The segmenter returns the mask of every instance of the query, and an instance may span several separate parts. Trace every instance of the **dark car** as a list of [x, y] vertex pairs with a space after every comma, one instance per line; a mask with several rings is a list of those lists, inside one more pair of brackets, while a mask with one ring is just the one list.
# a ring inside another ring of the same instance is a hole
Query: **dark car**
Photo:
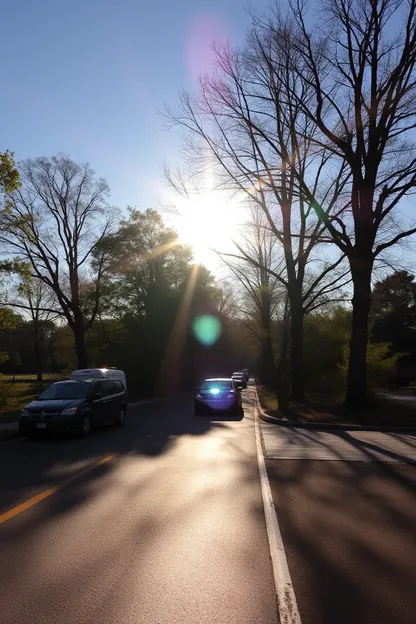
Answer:
[[240, 391], [233, 379], [226, 378], [214, 378], [205, 380], [197, 391], [195, 399], [195, 415], [219, 412], [228, 412], [238, 416], [242, 414], [242, 400]]
[[231, 378], [244, 388], [247, 388], [247, 380], [243, 372], [239, 371], [232, 374]]
[[87, 435], [92, 427], [112, 423], [122, 426], [125, 420], [127, 405], [127, 393], [121, 381], [109, 379], [94, 379], [79, 381], [69, 380], [55, 383], [50, 386], [35, 400], [22, 409], [19, 424], [19, 433], [30, 437], [39, 432], [62, 433], [76, 433], [82, 435]]

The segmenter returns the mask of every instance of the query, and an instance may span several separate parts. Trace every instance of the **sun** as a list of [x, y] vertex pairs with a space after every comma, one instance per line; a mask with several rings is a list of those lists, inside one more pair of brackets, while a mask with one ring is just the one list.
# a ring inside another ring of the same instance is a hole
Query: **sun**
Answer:
[[210, 191], [186, 200], [182, 200], [177, 206], [178, 214], [175, 219], [174, 226], [178, 233], [179, 242], [191, 246], [194, 252], [195, 263], [210, 264], [216, 256], [216, 252], [222, 252], [229, 253], [233, 248], [233, 241], [238, 235], [241, 219], [241, 215], [236, 202], [228, 200], [222, 193]]

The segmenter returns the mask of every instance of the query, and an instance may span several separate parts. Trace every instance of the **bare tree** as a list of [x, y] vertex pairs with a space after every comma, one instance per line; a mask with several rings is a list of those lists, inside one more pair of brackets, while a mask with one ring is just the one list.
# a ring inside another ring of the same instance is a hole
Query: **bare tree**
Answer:
[[74, 335], [78, 366], [84, 367], [88, 364], [85, 346], [85, 335], [94, 322], [98, 311], [106, 260], [105, 249], [92, 260], [92, 255], [99, 243], [109, 231], [112, 220], [112, 212], [106, 201], [109, 191], [107, 183], [102, 179], [96, 179], [94, 172], [88, 164], [77, 164], [63, 154], [54, 157], [29, 159], [20, 165], [21, 187], [10, 195], [10, 210], [2, 214], [0, 222], [0, 240], [11, 255], [16, 259], [27, 263], [32, 277], [42, 283], [54, 293], [59, 310], [68, 323]]
[[[404, 198], [413, 193], [416, 186], [416, 145], [413, 135], [416, 124], [416, 0], [329, 0], [320, 4], [326, 15], [319, 23], [307, 21], [303, 0], [298, 0], [290, 9], [297, 26], [286, 37], [280, 53], [285, 65], [291, 60], [291, 67], [311, 95], [305, 99], [295, 88], [290, 91], [291, 100], [319, 130], [311, 136], [312, 143], [331, 155], [330, 161], [345, 167], [349, 178], [349, 197], [337, 216], [327, 214], [298, 178], [303, 194], [327, 229], [331, 239], [348, 258], [353, 282], [353, 308], [347, 390], [347, 403], [352, 406], [364, 404], [366, 397], [366, 353], [368, 338], [368, 322], [371, 300], [371, 279], [375, 259], [387, 249], [416, 232], [415, 223], [398, 214], [397, 209]], [[276, 41], [282, 41], [281, 19], [276, 11], [270, 20], [263, 26]]]
[[275, 238], [271, 232], [263, 226], [264, 216], [255, 206], [252, 211], [253, 222], [245, 227], [245, 235], [238, 245], [238, 253], [222, 253], [218, 254], [227, 265], [232, 276], [237, 279], [240, 286], [240, 298], [239, 312], [245, 320], [248, 328], [258, 341], [260, 354], [260, 374], [262, 379], [268, 386], [277, 390], [279, 373], [275, 351], [274, 328], [280, 315], [281, 301], [286, 295], [286, 291], [280, 280], [280, 275], [284, 269], [284, 265], [281, 261]]
[[[228, 47], [216, 50], [218, 69], [214, 76], [201, 79], [199, 94], [193, 98], [185, 92], [182, 96], [179, 112], [166, 111], [170, 124], [178, 125], [187, 131], [185, 149], [188, 177], [194, 185], [198, 175], [203, 176], [207, 166], [215, 171], [218, 186], [242, 194], [264, 214], [267, 227], [282, 247], [285, 266], [284, 283], [287, 289], [290, 307], [291, 397], [301, 401], [304, 397], [303, 348], [303, 314], [306, 268], [319, 246], [321, 257], [326, 254], [321, 244], [327, 236], [323, 217], [313, 210], [310, 197], [319, 203], [326, 218], [336, 213], [339, 199], [348, 180], [343, 163], [328, 176], [325, 166], [331, 153], [315, 147], [311, 138], [318, 129], [299, 104], [290, 97], [292, 90], [298, 90], [300, 98], [309, 99], [309, 87], [291, 68], [292, 59], [283, 66], [279, 54], [279, 46], [259, 22], [255, 24], [244, 50], [232, 52]], [[331, 271], [342, 263], [344, 251], [325, 264], [324, 270], [317, 272], [314, 287], [318, 289]], [[170, 181], [179, 192], [187, 187], [183, 172], [169, 175]], [[308, 191], [308, 201], [305, 200], [304, 186]], [[302, 128], [302, 132], [296, 132], [295, 128]]]

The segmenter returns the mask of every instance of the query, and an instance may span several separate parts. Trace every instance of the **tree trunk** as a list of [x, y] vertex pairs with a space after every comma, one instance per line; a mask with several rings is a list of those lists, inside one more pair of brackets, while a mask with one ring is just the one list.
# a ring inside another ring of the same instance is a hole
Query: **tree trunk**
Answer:
[[353, 283], [353, 295], [352, 304], [353, 308], [351, 328], [350, 349], [348, 368], [346, 406], [353, 408], [359, 408], [365, 406], [367, 398], [367, 361], [368, 325], [371, 302], [371, 288], [372, 258], [355, 258], [350, 260], [351, 272]]
[[261, 339], [260, 362], [262, 370], [261, 371], [261, 378], [269, 389], [276, 389], [276, 378], [277, 376], [274, 358], [272, 341], [270, 333], [265, 331], [265, 335]]
[[296, 401], [303, 402], [305, 399], [305, 383], [304, 374], [303, 351], [304, 334], [303, 311], [301, 293], [296, 290], [289, 293], [291, 315], [290, 322], [290, 365], [291, 387], [290, 398]]
[[40, 342], [39, 332], [39, 328], [35, 324], [34, 335], [34, 352], [36, 368], [37, 377], [37, 381], [40, 382], [42, 381], [42, 356]]
[[73, 332], [74, 330], [75, 347], [77, 359], [77, 364], [80, 369], [88, 367], [87, 355], [85, 345], [85, 335], [84, 328], [75, 326]]

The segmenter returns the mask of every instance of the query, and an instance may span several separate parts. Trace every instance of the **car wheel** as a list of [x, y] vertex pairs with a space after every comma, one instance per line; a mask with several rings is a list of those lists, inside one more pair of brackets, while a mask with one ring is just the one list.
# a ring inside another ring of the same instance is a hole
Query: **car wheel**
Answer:
[[120, 412], [119, 415], [114, 423], [118, 426], [122, 426], [125, 424], [126, 412], [125, 408], [123, 407]]
[[91, 422], [89, 416], [85, 415], [82, 419], [80, 425], [80, 435], [85, 436], [86, 436], [90, 433], [91, 429]]

